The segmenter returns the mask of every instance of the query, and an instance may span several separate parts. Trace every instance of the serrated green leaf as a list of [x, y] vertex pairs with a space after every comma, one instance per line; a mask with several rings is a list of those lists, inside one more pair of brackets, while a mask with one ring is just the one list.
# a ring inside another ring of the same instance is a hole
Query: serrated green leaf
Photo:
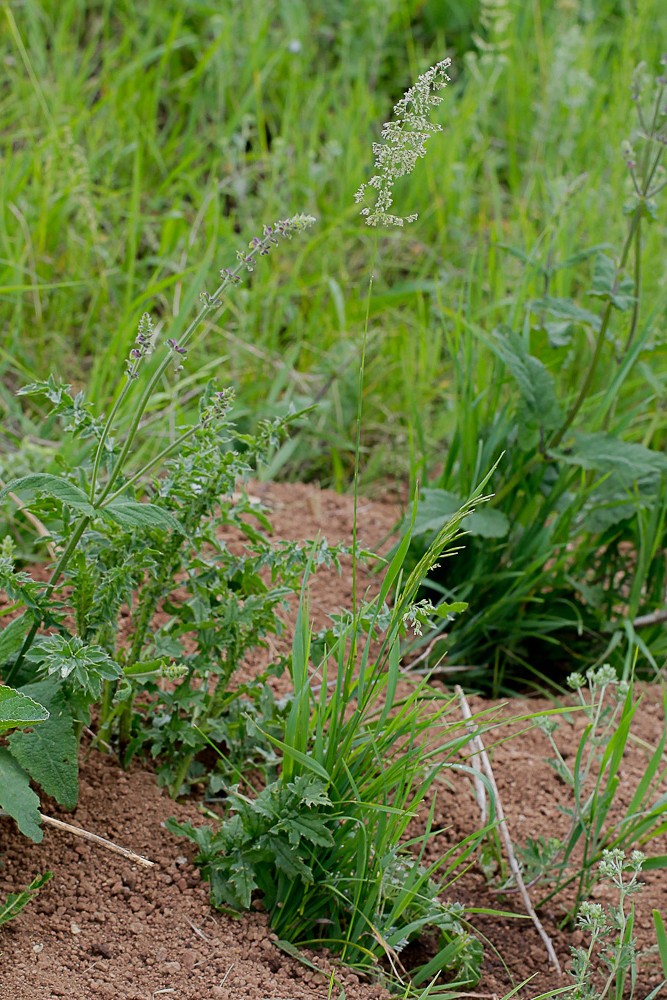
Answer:
[[231, 861], [228, 867], [228, 874], [229, 880], [233, 886], [238, 900], [238, 905], [244, 909], [248, 909], [251, 905], [253, 892], [258, 888], [257, 882], [255, 881], [253, 868], [244, 859], [241, 853], [238, 853], [235, 860]]
[[533, 448], [539, 441], [541, 431], [549, 432], [556, 429], [562, 424], [562, 411], [556, 395], [554, 380], [549, 372], [540, 360], [530, 354], [522, 338], [508, 327], [502, 327], [494, 331], [490, 345], [496, 354], [503, 362], [515, 380], [520, 393], [520, 404], [517, 408], [517, 415], [519, 423], [519, 441], [523, 448]]
[[28, 630], [28, 623], [25, 613], [9, 623], [0, 633], [0, 666], [5, 664], [19, 653]]
[[5, 686], [0, 686], [0, 733], [19, 726], [43, 722], [49, 718], [49, 713], [43, 706], [24, 694], [12, 688]]
[[301, 774], [296, 777], [294, 781], [287, 784], [287, 790], [292, 794], [296, 796], [300, 804], [305, 805], [310, 808], [314, 806], [319, 806], [324, 807], [331, 806], [331, 801], [327, 793], [328, 785], [316, 777], [310, 774]]
[[623, 312], [634, 306], [635, 298], [634, 281], [628, 276], [622, 276], [618, 270], [613, 260], [604, 254], [598, 254], [595, 260], [592, 286], [589, 294], [607, 301], [611, 301], [614, 306]]
[[12, 893], [7, 896], [4, 903], [0, 904], [0, 926], [15, 918], [24, 908], [34, 896], [52, 877], [52, 872], [47, 872], [34, 878], [30, 884], [19, 893]]
[[16, 731], [8, 739], [11, 754], [40, 786], [66, 809], [74, 809], [78, 799], [78, 744], [74, 730], [73, 720], [58, 684], [50, 680], [24, 686], [19, 690], [47, 707], [51, 717], [31, 732]]
[[557, 319], [569, 321], [590, 327], [597, 332], [600, 328], [600, 319], [597, 314], [578, 306], [570, 299], [546, 296], [532, 302], [532, 311], [540, 311]]
[[21, 832], [35, 842], [40, 843], [43, 837], [43, 832], [40, 826], [39, 799], [30, 786], [30, 780], [28, 775], [4, 746], [0, 751], [0, 807], [6, 811], [16, 822]]
[[14, 480], [5, 486], [0, 492], [0, 502], [11, 492], [15, 492], [23, 501], [29, 501], [40, 493], [58, 500], [82, 514], [90, 517], [94, 516], [95, 511], [84, 492], [76, 486], [68, 481], [57, 476], [45, 473], [34, 473]]
[[82, 691], [89, 700], [100, 698], [103, 682], [116, 680], [122, 673], [121, 669], [102, 647], [85, 643], [77, 636], [68, 637], [58, 634], [38, 638], [26, 655], [26, 659], [39, 664], [41, 671], [51, 675], [56, 675], [62, 680], [67, 681], [72, 688]]
[[334, 840], [322, 817], [302, 815], [294, 816], [284, 821], [284, 827], [287, 833], [291, 844], [296, 847], [302, 838], [317, 846], [328, 847], [334, 846]]
[[313, 881], [313, 874], [311, 868], [307, 866], [294, 850], [290, 849], [290, 846], [278, 838], [272, 837], [267, 845], [275, 858], [275, 864], [277, 868], [290, 878], [298, 878], [311, 885]]
[[159, 528], [183, 533], [183, 529], [179, 522], [171, 513], [156, 505], [148, 503], [141, 503], [121, 498], [117, 498], [102, 509], [100, 513], [106, 516], [116, 523], [123, 527], [132, 528]]

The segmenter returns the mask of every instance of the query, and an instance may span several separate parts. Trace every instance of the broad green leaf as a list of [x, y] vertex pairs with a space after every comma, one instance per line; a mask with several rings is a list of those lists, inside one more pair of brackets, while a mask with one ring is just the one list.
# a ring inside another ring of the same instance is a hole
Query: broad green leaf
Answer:
[[78, 799], [78, 744], [75, 734], [72, 719], [59, 685], [53, 679], [24, 686], [20, 691], [44, 705], [49, 709], [50, 718], [31, 732], [16, 731], [9, 738], [9, 747], [12, 755], [41, 787], [67, 809], [74, 809]]
[[621, 276], [613, 260], [604, 254], [598, 254], [595, 260], [593, 282], [589, 294], [610, 302], [621, 311], [625, 311], [632, 307], [635, 301], [634, 281], [628, 276]]
[[[422, 491], [415, 521], [414, 535], [437, 533], [450, 517], [458, 512], [464, 504], [461, 498], [450, 492], [441, 489], [427, 488]], [[509, 530], [509, 522], [503, 512], [484, 506], [463, 517], [461, 529], [474, 536], [489, 538], [504, 538]]]
[[28, 626], [26, 615], [24, 614], [9, 623], [0, 633], [0, 667], [12, 659], [19, 653], [28, 630]]
[[39, 798], [31, 788], [28, 775], [4, 746], [0, 751], [0, 807], [6, 811], [16, 822], [21, 832], [38, 844], [43, 839], [43, 832], [40, 826], [41, 819], [39, 811]]
[[0, 926], [15, 918], [39, 890], [52, 878], [52, 872], [46, 872], [45, 874], [35, 877], [27, 887], [18, 893], [12, 893], [7, 896], [4, 902], [0, 904]]
[[170, 513], [162, 508], [150, 503], [141, 503], [121, 498], [118, 498], [107, 505], [100, 512], [121, 526], [129, 528], [159, 528], [183, 533], [183, 529], [178, 520]]
[[84, 492], [76, 486], [63, 478], [48, 473], [34, 473], [14, 480], [5, 486], [0, 492], [0, 502], [11, 492], [15, 492], [23, 501], [29, 501], [40, 493], [58, 500], [82, 514], [90, 517], [94, 516], [95, 511]]
[[633, 491], [639, 482], [656, 481], [667, 472], [667, 458], [663, 453], [651, 450], [639, 444], [624, 441], [612, 435], [603, 433], [576, 433], [572, 447], [566, 452], [558, 452], [558, 458], [566, 463], [612, 476], [615, 487]]
[[244, 858], [241, 852], [236, 852], [236, 859], [230, 862], [228, 870], [229, 874], [229, 880], [233, 886], [240, 906], [244, 909], [249, 909], [252, 901], [252, 894], [258, 887], [254, 877], [254, 872], [252, 867]]
[[49, 717], [49, 713], [43, 706], [24, 694], [9, 687], [0, 686], [0, 732], [16, 727], [46, 721]]
[[533, 448], [539, 441], [541, 431], [551, 431], [556, 429], [562, 424], [562, 411], [556, 395], [554, 381], [550, 373], [540, 360], [530, 354], [522, 338], [508, 327], [502, 327], [494, 331], [490, 346], [505, 365], [516, 381], [520, 396], [520, 403], [516, 410], [519, 423], [519, 441], [522, 447]]

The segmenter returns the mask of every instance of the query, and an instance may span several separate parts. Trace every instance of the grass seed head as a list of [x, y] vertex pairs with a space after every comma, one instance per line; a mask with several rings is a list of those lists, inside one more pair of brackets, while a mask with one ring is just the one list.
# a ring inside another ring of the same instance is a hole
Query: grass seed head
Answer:
[[374, 207], [365, 206], [360, 210], [369, 226], [386, 225], [402, 226], [416, 220], [416, 214], [403, 217], [393, 214], [390, 210], [393, 203], [393, 190], [396, 180], [411, 173], [419, 159], [426, 154], [425, 143], [432, 134], [443, 131], [442, 125], [430, 121], [430, 110], [443, 100], [436, 92], [445, 87], [450, 79], [446, 72], [452, 61], [446, 58], [429, 68], [404, 95], [394, 108], [395, 119], [385, 124], [382, 130], [382, 142], [373, 144], [375, 174], [359, 188], [355, 195], [355, 202], [363, 203], [369, 188], [377, 192]]

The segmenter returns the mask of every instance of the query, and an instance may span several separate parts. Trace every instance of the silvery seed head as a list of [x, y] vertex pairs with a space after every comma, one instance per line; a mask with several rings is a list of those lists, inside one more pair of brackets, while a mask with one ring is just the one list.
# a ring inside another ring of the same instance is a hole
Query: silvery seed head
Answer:
[[431, 108], [441, 103], [441, 99], [436, 92], [446, 86], [450, 79], [446, 72], [451, 63], [451, 59], [446, 59], [433, 66], [423, 74], [394, 107], [394, 120], [385, 124], [381, 132], [382, 142], [373, 144], [376, 173], [357, 190], [354, 200], [358, 203], [363, 202], [369, 189], [373, 189], [376, 194], [374, 206], [360, 209], [368, 225], [375, 226], [380, 224], [402, 226], [415, 220], [416, 214], [401, 218], [390, 211], [393, 201], [393, 188], [397, 179], [412, 172], [418, 160], [425, 155], [425, 143], [432, 134], [442, 131], [442, 126], [431, 121], [429, 117]]

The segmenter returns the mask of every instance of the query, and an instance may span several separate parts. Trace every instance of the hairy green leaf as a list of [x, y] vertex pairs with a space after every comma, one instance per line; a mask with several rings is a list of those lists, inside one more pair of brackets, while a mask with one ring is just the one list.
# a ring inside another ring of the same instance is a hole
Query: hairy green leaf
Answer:
[[102, 509], [101, 513], [122, 527], [131, 528], [159, 528], [182, 533], [183, 529], [178, 520], [170, 513], [162, 508], [150, 503], [141, 503], [121, 498], [117, 498]]
[[24, 694], [12, 688], [5, 686], [0, 686], [0, 732], [19, 726], [42, 722], [49, 718], [49, 713], [43, 706]]
[[594, 313], [579, 307], [570, 299], [546, 296], [540, 299], [533, 301], [532, 306], [533, 311], [541, 311], [559, 320], [564, 320], [586, 326], [598, 331], [600, 327], [600, 318]]
[[602, 433], [577, 433], [571, 448], [565, 452], [559, 452], [558, 457], [563, 462], [610, 475], [617, 486], [625, 490], [634, 490], [637, 484], [643, 482], [657, 482], [661, 476], [667, 474], [667, 458], [663, 453], [651, 450], [642, 445], [622, 440], [610, 434]]
[[521, 446], [527, 449], [537, 446], [541, 433], [556, 430], [562, 423], [562, 412], [556, 393], [553, 377], [541, 361], [529, 353], [523, 338], [507, 327], [500, 327], [495, 332], [490, 346], [503, 362], [516, 381], [520, 395], [520, 404], [516, 410], [519, 423], [519, 439]]
[[613, 260], [604, 254], [598, 254], [595, 261], [592, 287], [589, 294], [610, 302], [621, 311], [625, 311], [631, 308], [635, 301], [635, 290], [633, 280], [628, 276], [621, 276]]
[[30, 786], [30, 780], [28, 774], [3, 746], [0, 750], [0, 807], [15, 820], [21, 832], [35, 842], [40, 843], [43, 837], [43, 832], [40, 826], [41, 819], [39, 811], [39, 798]]
[[[413, 532], [415, 536], [434, 533], [441, 529], [448, 519], [462, 508], [463, 502], [460, 497], [448, 491], [435, 488], [427, 488], [422, 491]], [[469, 514], [462, 520], [462, 529], [471, 535], [487, 538], [504, 538], [509, 530], [509, 521], [501, 511], [484, 506]]]
[[34, 473], [12, 481], [0, 491], [0, 502], [11, 492], [15, 492], [23, 501], [29, 501], [39, 494], [48, 496], [61, 502], [82, 514], [90, 517], [94, 516], [95, 511], [84, 492], [76, 486], [63, 478], [47, 473]]
[[74, 730], [73, 720], [59, 685], [53, 679], [24, 686], [20, 691], [46, 706], [51, 717], [31, 732], [16, 731], [9, 738], [9, 746], [12, 755], [41, 787], [67, 809], [75, 808], [78, 798], [78, 745]]
[[121, 669], [102, 647], [95, 645], [88, 645], [76, 636], [68, 637], [57, 634], [37, 639], [25, 657], [30, 661], [39, 664], [47, 675], [57, 675], [61, 680], [68, 681], [73, 688], [83, 691], [86, 697], [96, 699], [100, 697], [103, 682], [116, 680], [122, 673]]

